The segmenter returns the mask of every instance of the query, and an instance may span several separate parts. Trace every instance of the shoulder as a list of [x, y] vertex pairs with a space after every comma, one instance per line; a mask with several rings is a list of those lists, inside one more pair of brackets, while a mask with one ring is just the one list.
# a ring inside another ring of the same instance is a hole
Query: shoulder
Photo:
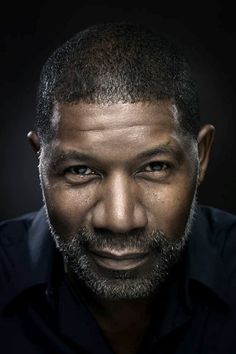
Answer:
[[13, 219], [0, 222], [0, 289], [7, 285], [15, 275], [18, 270], [22, 269], [23, 264], [27, 263], [27, 259], [29, 251], [29, 232], [35, 219], [36, 219], [39, 212], [32, 212]]
[[236, 284], [236, 215], [229, 213], [219, 209], [207, 206], [201, 206], [201, 210], [207, 222], [208, 230], [208, 236], [212, 245], [213, 244], [217, 249], [218, 253], [223, 261], [225, 269], [231, 277], [231, 279], [235, 279]]
[[201, 211], [208, 220], [209, 223], [218, 230], [225, 231], [225, 229], [230, 229], [233, 225], [235, 228], [236, 224], [236, 215], [214, 207], [203, 205], [200, 206]]
[[0, 247], [4, 248], [15, 244], [19, 242], [22, 242], [34, 219], [37, 214], [37, 212], [31, 212], [18, 217], [13, 219], [5, 220], [0, 222]]
[[212, 243], [216, 244], [217, 248], [220, 248], [221, 252], [224, 252], [224, 248], [231, 239], [234, 238], [234, 234], [236, 237], [236, 215], [230, 213], [217, 208], [212, 207], [208, 206], [200, 206], [201, 213], [206, 221], [208, 229], [208, 234]]

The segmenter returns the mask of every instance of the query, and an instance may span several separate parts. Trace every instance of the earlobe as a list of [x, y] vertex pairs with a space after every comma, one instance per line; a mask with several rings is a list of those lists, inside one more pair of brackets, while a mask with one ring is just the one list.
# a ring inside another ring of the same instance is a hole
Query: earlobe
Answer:
[[198, 185], [200, 185], [204, 179], [205, 175], [208, 165], [211, 149], [214, 140], [215, 130], [214, 126], [209, 124], [203, 126], [200, 130], [198, 134], [198, 148], [199, 168], [198, 181]]
[[30, 144], [34, 151], [34, 152], [38, 154], [40, 150], [40, 143], [39, 138], [36, 132], [32, 131], [31, 131], [27, 134], [27, 138]]

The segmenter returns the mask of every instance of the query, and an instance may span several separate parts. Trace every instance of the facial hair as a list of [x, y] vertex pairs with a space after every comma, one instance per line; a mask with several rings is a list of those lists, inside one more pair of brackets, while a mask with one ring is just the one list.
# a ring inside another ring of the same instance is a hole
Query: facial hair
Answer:
[[[155, 230], [152, 232], [138, 231], [120, 234], [114, 234], [108, 231], [94, 232], [85, 227], [81, 227], [76, 233], [64, 238], [56, 233], [49, 219], [46, 207], [45, 207], [50, 230], [57, 246], [63, 257], [66, 267], [96, 295], [102, 298], [114, 300], [144, 298], [149, 296], [154, 293], [167, 278], [171, 270], [181, 257], [183, 253], [188, 237], [190, 233], [196, 210], [196, 194], [194, 196], [184, 232], [181, 236], [173, 240], [169, 239], [161, 230]], [[89, 249], [94, 249], [110, 251], [125, 251], [129, 250], [129, 253], [142, 253], [148, 251], [151, 255], [152, 262], [149, 267], [137, 268], [126, 270], [122, 270], [102, 269], [96, 265], [89, 253]]]

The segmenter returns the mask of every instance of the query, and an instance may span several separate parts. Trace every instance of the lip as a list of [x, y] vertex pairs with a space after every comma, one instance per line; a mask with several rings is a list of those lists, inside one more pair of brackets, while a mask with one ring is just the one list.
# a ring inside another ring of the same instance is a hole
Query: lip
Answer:
[[116, 254], [104, 251], [90, 250], [90, 254], [91, 253], [93, 258], [99, 265], [108, 269], [119, 270], [126, 270], [138, 267], [145, 263], [148, 257], [148, 253], [132, 253]]

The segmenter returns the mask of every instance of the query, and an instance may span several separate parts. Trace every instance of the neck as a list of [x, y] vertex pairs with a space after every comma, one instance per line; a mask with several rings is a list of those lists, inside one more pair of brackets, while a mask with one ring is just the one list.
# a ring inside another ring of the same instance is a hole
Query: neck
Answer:
[[102, 322], [103, 324], [107, 323], [108, 327], [114, 326], [114, 328], [124, 329], [131, 326], [139, 324], [143, 324], [149, 322], [151, 315], [151, 308], [153, 296], [150, 296], [146, 298], [130, 299], [121, 299], [119, 300], [105, 299], [97, 296], [93, 293], [84, 285], [79, 283], [75, 276], [70, 272], [67, 273], [70, 282], [77, 293], [78, 292], [93, 314], [98, 322], [98, 323]]
[[140, 327], [146, 327], [149, 322], [151, 315], [150, 304], [151, 306], [151, 299], [133, 299], [111, 300], [95, 298], [90, 302], [89, 306], [94, 315], [98, 321], [108, 328], [114, 328], [114, 330], [125, 330], [134, 326], [135, 328]]
[[136, 354], [138, 351], [151, 320], [152, 304], [153, 296], [143, 299], [131, 299], [111, 300], [100, 298], [93, 293], [72, 274], [68, 271], [67, 275], [72, 285], [75, 290], [87, 305], [112, 349], [117, 354]]

